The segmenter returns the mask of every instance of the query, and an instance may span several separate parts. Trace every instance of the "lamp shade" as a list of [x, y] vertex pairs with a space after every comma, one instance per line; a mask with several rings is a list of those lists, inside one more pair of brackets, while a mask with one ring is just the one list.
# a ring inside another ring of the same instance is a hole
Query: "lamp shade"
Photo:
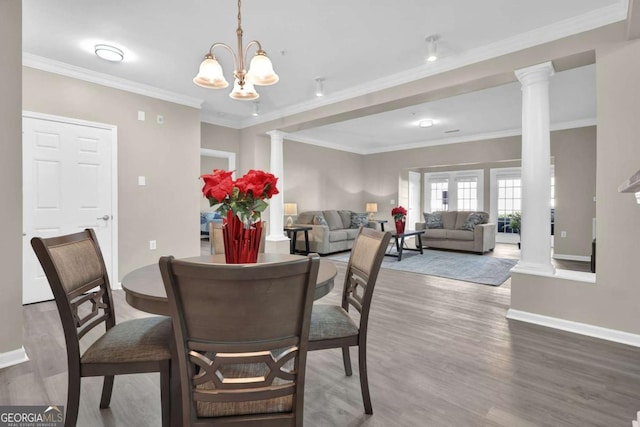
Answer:
[[284, 206], [284, 214], [287, 215], [297, 215], [297, 204], [295, 203], [285, 203]]
[[245, 79], [244, 87], [241, 87], [238, 79], [235, 79], [233, 91], [229, 95], [232, 99], [241, 100], [253, 100], [258, 98], [259, 94], [255, 90], [253, 84], [247, 79]]
[[250, 79], [253, 84], [263, 86], [275, 84], [279, 81], [279, 76], [275, 73], [271, 62], [264, 52], [259, 51], [251, 60], [249, 70], [247, 74], [247, 78]]
[[377, 203], [367, 203], [366, 206], [366, 212], [369, 213], [376, 213], [378, 212], [378, 208]]
[[208, 55], [201, 64], [197, 76], [192, 80], [195, 84], [205, 88], [220, 89], [226, 88], [229, 84], [224, 77], [222, 69], [215, 57]]

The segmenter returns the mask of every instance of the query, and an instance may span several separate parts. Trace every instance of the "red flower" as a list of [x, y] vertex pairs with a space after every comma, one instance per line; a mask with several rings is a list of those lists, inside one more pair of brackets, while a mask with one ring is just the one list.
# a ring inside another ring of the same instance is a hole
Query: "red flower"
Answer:
[[401, 220], [407, 215], [407, 211], [404, 207], [400, 206], [399, 206], [392, 209], [391, 213], [394, 218], [394, 220]]
[[212, 174], [201, 176], [205, 184], [202, 190], [204, 196], [208, 198], [211, 206], [220, 205], [215, 208], [224, 216], [229, 210], [237, 215], [247, 224], [260, 218], [260, 213], [268, 207], [266, 200], [279, 193], [276, 184], [278, 179], [272, 174], [259, 170], [252, 170], [234, 182], [231, 178], [232, 172], [215, 169]]
[[228, 172], [223, 170], [214, 169], [213, 174], [206, 174], [201, 176], [204, 182], [204, 185], [202, 189], [203, 195], [209, 199], [212, 204], [222, 203], [226, 199], [232, 195], [233, 189], [233, 182], [231, 178], [232, 172]]
[[276, 187], [277, 178], [273, 175], [259, 170], [250, 170], [249, 172], [235, 182], [235, 184], [238, 188], [240, 192], [246, 195], [250, 195], [255, 198], [270, 198], [275, 194], [279, 193]]

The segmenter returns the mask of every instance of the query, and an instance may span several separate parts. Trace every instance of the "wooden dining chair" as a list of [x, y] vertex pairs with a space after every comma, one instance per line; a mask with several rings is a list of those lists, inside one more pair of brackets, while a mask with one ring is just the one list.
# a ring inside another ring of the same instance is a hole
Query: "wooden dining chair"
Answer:
[[[211, 250], [211, 254], [223, 254], [225, 253], [223, 236], [222, 231], [223, 222], [215, 222], [211, 221], [209, 224], [210, 229], [209, 235]], [[259, 253], [265, 253], [265, 243], [267, 232], [267, 221], [262, 221], [262, 227], [261, 240], [259, 248]]]
[[[169, 391], [170, 369], [171, 319], [163, 315], [131, 320], [116, 324], [112, 294], [104, 261], [93, 230], [88, 229], [78, 233], [45, 239], [36, 237], [31, 240], [31, 244], [41, 264], [52, 290], [61, 320], [66, 342], [68, 371], [68, 388], [65, 427], [76, 426], [80, 397], [81, 377], [104, 376], [100, 408], [109, 408], [115, 375], [154, 372], [160, 372], [162, 419], [162, 426], [170, 426], [170, 400]], [[81, 354], [80, 345], [82, 337], [100, 325], [105, 325], [105, 333], [100, 336]]]
[[[341, 306], [325, 304], [315, 304], [312, 313], [311, 326], [309, 342], [309, 351], [333, 348], [342, 348], [343, 360], [346, 375], [351, 376], [352, 372], [349, 347], [357, 345], [359, 354], [359, 369], [362, 397], [366, 414], [373, 414], [369, 389], [366, 360], [367, 328], [373, 292], [381, 264], [391, 237], [391, 232], [381, 232], [370, 228], [360, 227], [352, 248], [345, 275]], [[359, 312], [359, 321], [354, 320], [349, 313], [350, 305]]]
[[182, 426], [226, 425], [241, 426], [302, 426], [306, 359], [311, 310], [319, 266], [319, 256], [314, 254], [308, 257], [289, 261], [258, 264], [205, 264], [164, 257], [160, 259], [160, 268], [167, 294], [172, 318], [180, 371], [183, 420]]

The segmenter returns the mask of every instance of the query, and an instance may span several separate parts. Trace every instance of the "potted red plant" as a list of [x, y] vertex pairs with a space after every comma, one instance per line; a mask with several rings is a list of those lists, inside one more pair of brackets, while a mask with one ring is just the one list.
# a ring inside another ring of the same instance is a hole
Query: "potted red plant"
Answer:
[[279, 192], [276, 185], [278, 179], [272, 174], [259, 170], [251, 170], [237, 180], [232, 179], [233, 172], [215, 169], [211, 174], [205, 174], [201, 176], [204, 182], [202, 190], [203, 196], [209, 200], [210, 206], [221, 213], [224, 222], [223, 231], [225, 250], [225, 258], [227, 263], [239, 263], [256, 262], [262, 231], [261, 214], [268, 206], [267, 200]]
[[395, 223], [396, 231], [400, 234], [404, 232], [405, 228], [406, 219], [407, 211], [403, 206], [399, 206], [392, 209], [391, 213], [394, 219]]

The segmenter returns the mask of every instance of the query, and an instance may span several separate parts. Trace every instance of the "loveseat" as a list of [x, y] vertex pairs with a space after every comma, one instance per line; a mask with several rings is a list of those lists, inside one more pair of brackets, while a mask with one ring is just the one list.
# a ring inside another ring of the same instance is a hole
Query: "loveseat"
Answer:
[[[313, 228], [308, 232], [309, 240], [309, 250], [316, 253], [325, 254], [348, 250], [352, 248], [355, 237], [360, 226], [365, 226], [370, 227], [368, 217], [366, 213], [359, 213], [348, 210], [326, 210], [322, 211], [306, 211], [299, 214], [294, 224]], [[296, 244], [296, 249], [301, 250], [305, 249], [304, 233], [298, 233]]]
[[449, 249], [482, 253], [495, 249], [496, 224], [488, 222], [489, 215], [485, 212], [459, 211], [446, 211], [442, 212], [424, 213], [425, 222], [416, 223], [416, 230], [426, 230], [422, 237], [422, 244], [423, 248], [429, 247], [434, 248]]

